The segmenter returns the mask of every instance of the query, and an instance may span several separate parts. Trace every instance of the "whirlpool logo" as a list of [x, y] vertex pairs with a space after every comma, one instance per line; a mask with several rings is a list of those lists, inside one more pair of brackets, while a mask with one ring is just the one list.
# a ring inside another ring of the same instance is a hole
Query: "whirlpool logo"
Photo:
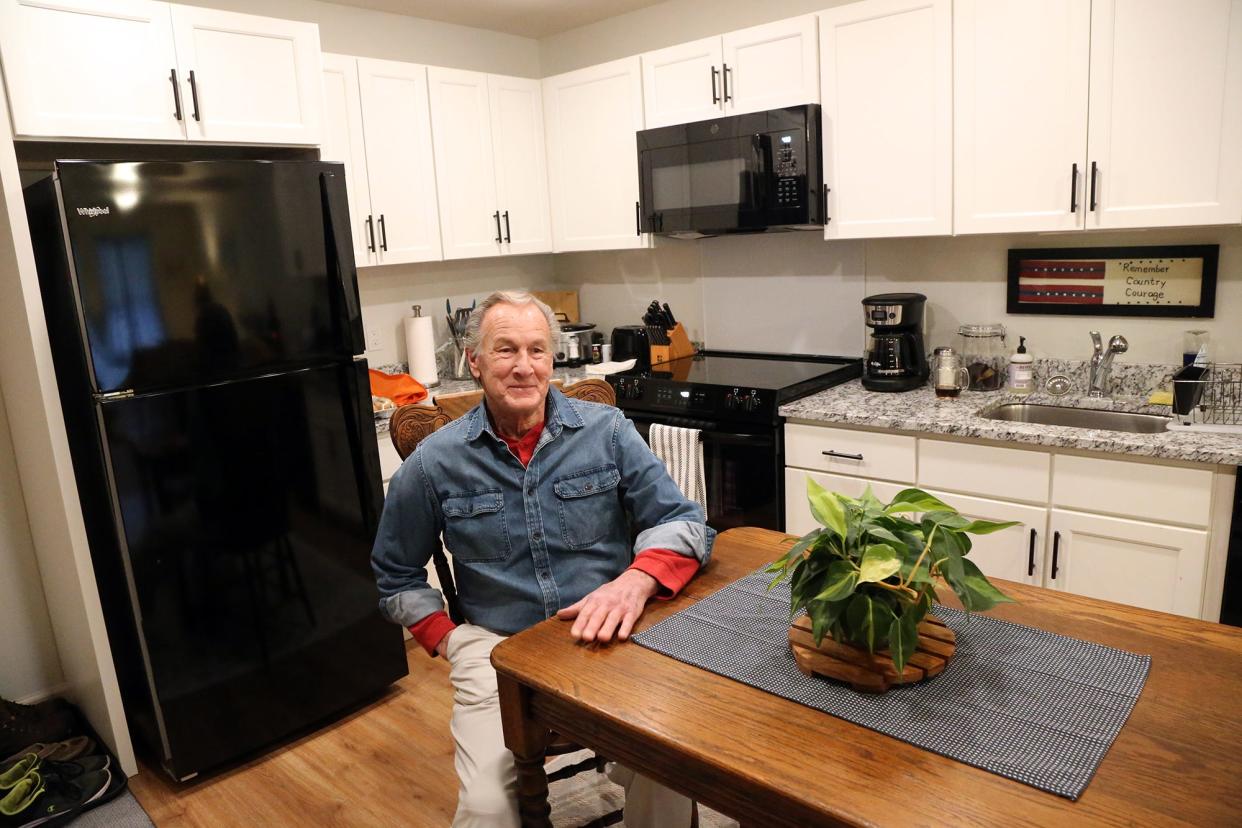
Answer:
[[90, 206], [92, 207], [80, 207], [75, 209], [79, 216], [94, 218], [103, 215], [110, 215], [110, 207]]

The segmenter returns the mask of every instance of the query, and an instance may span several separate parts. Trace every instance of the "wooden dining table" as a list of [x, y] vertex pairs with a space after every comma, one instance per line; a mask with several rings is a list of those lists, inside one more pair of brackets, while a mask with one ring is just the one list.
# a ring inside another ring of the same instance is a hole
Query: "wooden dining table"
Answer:
[[[674, 659], [631, 642], [592, 647], [573, 642], [567, 622], [550, 619], [508, 639], [491, 656], [498, 674], [505, 740], [517, 759], [519, 804], [523, 826], [550, 826], [543, 752], [550, 730], [753, 827], [965, 825], [1242, 825], [1242, 629], [1004, 581], [995, 582], [1018, 603], [998, 605], [989, 615], [1072, 637], [1152, 656], [1149, 678], [1132, 713], [1079, 800], [1073, 801], [971, 766]], [[777, 558], [788, 548], [788, 536], [768, 530], [741, 527], [718, 535], [711, 561], [673, 601], [650, 603], [637, 630], [646, 628]]]

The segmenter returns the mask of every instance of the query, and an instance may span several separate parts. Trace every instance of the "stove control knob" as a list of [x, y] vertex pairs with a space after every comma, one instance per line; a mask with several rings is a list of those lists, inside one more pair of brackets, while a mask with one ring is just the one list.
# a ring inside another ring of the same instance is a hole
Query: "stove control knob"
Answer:
[[643, 396], [644, 388], [640, 380], [634, 379], [631, 385], [631, 394], [630, 399], [641, 399]]
[[725, 393], [724, 402], [724, 406], [726, 410], [736, 410], [739, 406], [741, 402], [741, 390], [738, 388], [734, 388]]
[[760, 393], [757, 389], [753, 389], [742, 399], [741, 406], [745, 412], [751, 412], [755, 411], [759, 408], [760, 400]]

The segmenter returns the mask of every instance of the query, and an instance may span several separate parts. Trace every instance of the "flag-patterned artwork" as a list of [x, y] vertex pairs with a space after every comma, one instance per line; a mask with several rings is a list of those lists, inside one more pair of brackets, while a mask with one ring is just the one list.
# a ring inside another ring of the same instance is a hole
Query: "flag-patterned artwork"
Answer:
[[1023, 303], [1056, 304], [1103, 304], [1106, 270], [1106, 261], [1084, 261], [1028, 259], [1020, 261], [1019, 278], [1019, 301]]

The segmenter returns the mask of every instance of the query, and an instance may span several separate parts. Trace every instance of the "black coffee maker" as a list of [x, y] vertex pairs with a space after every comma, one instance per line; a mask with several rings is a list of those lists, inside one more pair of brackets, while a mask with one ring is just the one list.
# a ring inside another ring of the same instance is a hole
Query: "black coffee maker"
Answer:
[[862, 383], [865, 389], [876, 391], [908, 391], [923, 386], [929, 377], [929, 368], [924, 348], [922, 327], [926, 297], [918, 293], [889, 293], [870, 296], [862, 300], [868, 332], [863, 364]]

